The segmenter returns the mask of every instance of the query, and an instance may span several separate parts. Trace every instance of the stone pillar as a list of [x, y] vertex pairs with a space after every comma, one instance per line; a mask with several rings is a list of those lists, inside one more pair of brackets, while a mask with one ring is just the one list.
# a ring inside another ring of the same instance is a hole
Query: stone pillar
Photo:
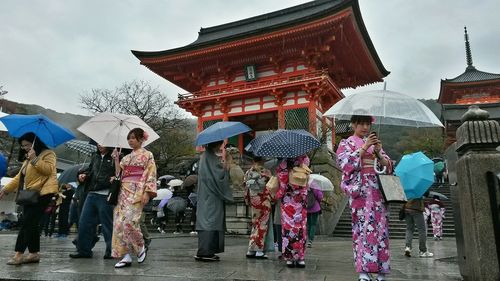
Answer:
[[457, 142], [456, 146], [459, 158], [456, 164], [457, 171], [458, 197], [462, 223], [461, 227], [463, 231], [465, 262], [459, 265], [466, 266], [464, 279], [477, 281], [500, 280], [499, 246], [498, 231], [494, 228], [498, 226], [498, 207], [493, 204], [498, 204], [497, 200], [498, 188], [498, 183], [496, 183], [496, 189], [491, 187], [491, 174], [497, 175], [500, 169], [500, 153], [495, 149], [500, 143], [500, 125], [495, 120], [488, 120], [489, 116], [488, 112], [480, 109], [476, 106], [471, 106], [461, 119], [463, 123], [456, 132]]

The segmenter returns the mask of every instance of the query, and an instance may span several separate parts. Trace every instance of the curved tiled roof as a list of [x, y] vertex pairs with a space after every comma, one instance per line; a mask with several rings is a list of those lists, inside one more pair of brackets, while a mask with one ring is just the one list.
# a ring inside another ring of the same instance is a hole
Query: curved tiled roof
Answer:
[[458, 76], [454, 78], [450, 79], [445, 79], [444, 82], [458, 83], [469, 82], [475, 82], [480, 81], [493, 80], [500, 79], [500, 74], [497, 74], [480, 71], [476, 69], [476, 68], [472, 66], [468, 66], [465, 72]]

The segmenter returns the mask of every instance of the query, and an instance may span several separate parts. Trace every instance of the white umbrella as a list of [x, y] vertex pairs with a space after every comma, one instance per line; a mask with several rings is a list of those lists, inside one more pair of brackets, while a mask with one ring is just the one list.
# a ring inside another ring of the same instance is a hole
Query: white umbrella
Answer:
[[157, 190], [157, 196], [152, 200], [159, 200], [168, 199], [172, 198], [173, 194], [170, 190], [166, 188], [162, 188]]
[[149, 136], [143, 145], [146, 146], [159, 138], [159, 135], [141, 119], [134, 115], [128, 115], [104, 112], [94, 116], [77, 128], [81, 132], [91, 138], [99, 144], [108, 147], [112, 147], [131, 148], [128, 144], [127, 137], [128, 132], [135, 128], [142, 128]]
[[171, 187], [181, 186], [183, 183], [183, 181], [179, 179], [173, 179], [169, 181], [167, 185]]
[[313, 182], [316, 184], [311, 185], [312, 188], [316, 188], [323, 191], [332, 191], [334, 190], [334, 186], [332, 182], [327, 178], [324, 176], [317, 174], [310, 174], [309, 177], [309, 183]]
[[444, 127], [443, 125], [433, 112], [421, 102], [414, 98], [400, 93], [384, 90], [371, 91], [358, 93], [346, 97], [339, 101], [333, 106], [325, 112], [324, 116], [333, 117], [338, 120], [350, 120], [352, 115], [362, 115], [375, 117], [375, 124], [394, 125], [416, 127]]
[[[0, 122], [0, 131], [8, 131], [8, 130], [2, 122]], [[10, 114], [5, 113], [0, 111], [0, 118], [6, 116]]]

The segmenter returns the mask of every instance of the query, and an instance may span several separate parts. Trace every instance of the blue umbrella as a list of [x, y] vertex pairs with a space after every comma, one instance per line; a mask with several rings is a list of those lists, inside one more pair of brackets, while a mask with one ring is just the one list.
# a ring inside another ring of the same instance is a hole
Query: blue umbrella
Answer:
[[294, 158], [304, 154], [316, 148], [320, 147], [320, 142], [311, 134], [303, 129], [293, 130], [284, 130], [280, 129], [272, 133], [260, 136], [252, 141], [249, 148], [252, 153], [257, 156], [261, 156], [285, 158]]
[[406, 195], [408, 199], [412, 199], [421, 198], [434, 182], [434, 162], [421, 152], [417, 152], [408, 155], [404, 155], [395, 170], [396, 175], [399, 176]]
[[0, 180], [6, 174], [7, 170], [7, 160], [4, 156], [4, 155], [0, 153]]
[[31, 132], [35, 134], [41, 141], [49, 147], [53, 148], [67, 141], [75, 138], [74, 134], [70, 130], [51, 120], [47, 117], [41, 114], [33, 115], [28, 115], [13, 114], [0, 118], [0, 120], [8, 130], [10, 136], [18, 138], [26, 133]]
[[210, 126], [198, 134], [195, 145], [198, 146], [214, 142], [221, 141], [230, 137], [247, 132], [253, 130], [246, 125], [240, 122], [228, 121], [222, 121], [214, 124]]

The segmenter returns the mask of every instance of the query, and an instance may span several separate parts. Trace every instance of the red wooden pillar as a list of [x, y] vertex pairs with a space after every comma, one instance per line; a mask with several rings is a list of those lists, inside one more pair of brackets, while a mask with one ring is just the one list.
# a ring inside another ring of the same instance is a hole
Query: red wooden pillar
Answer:
[[310, 99], [309, 102], [308, 106], [309, 126], [309, 131], [312, 135], [317, 136], [317, 122], [316, 111], [316, 107], [314, 99]]
[[272, 94], [274, 95], [276, 100], [275, 103], [277, 105], [278, 113], [278, 129], [285, 129], [286, 124], [285, 123], [285, 115], [283, 106], [284, 104], [283, 96], [283, 92], [282, 91], [278, 91], [275, 90], [274, 89]]

